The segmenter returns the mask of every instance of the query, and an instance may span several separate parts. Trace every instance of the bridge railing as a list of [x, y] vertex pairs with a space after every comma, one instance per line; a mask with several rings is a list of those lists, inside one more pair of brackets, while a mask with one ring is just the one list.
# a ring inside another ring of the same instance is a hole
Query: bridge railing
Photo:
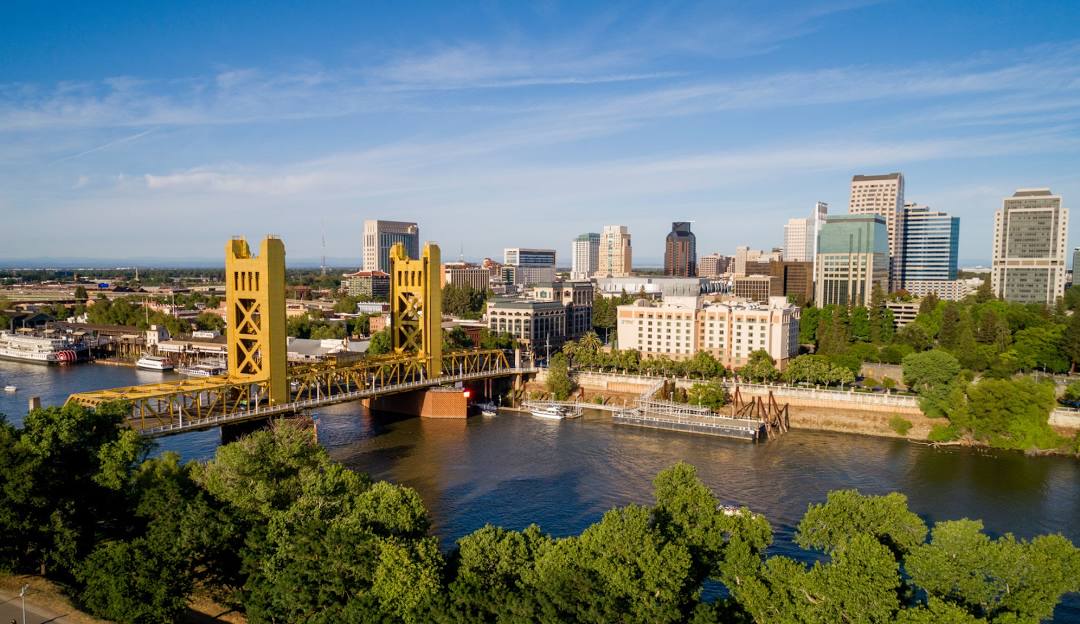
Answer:
[[535, 373], [535, 369], [527, 368], [508, 368], [491, 371], [481, 371], [469, 373], [462, 373], [393, 384], [371, 388], [365, 388], [343, 393], [337, 393], [315, 398], [310, 398], [269, 406], [256, 405], [252, 408], [241, 409], [234, 412], [195, 418], [185, 418], [181, 415], [175, 422], [141, 429], [140, 433], [148, 437], [153, 437], [183, 431], [202, 429], [229, 423], [269, 417], [279, 414], [292, 413], [329, 405], [418, 389], [484, 378], [494, 373], [517, 374]]

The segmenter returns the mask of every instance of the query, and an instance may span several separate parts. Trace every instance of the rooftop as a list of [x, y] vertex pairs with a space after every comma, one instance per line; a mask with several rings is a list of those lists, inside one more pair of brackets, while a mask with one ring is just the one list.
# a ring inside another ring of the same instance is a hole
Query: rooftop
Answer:
[[897, 171], [893, 173], [878, 175], [855, 175], [852, 179], [853, 182], [864, 181], [874, 181], [897, 180], [903, 175]]
[[1012, 197], [1029, 197], [1052, 196], [1052, 191], [1048, 188], [1030, 188], [1028, 189], [1017, 189]]

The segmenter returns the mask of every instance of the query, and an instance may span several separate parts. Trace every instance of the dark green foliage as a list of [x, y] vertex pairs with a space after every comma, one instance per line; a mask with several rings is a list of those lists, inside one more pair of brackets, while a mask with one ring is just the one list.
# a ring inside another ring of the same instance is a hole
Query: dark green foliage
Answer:
[[[765, 518], [750, 511], [725, 509], [688, 464], [678, 464], [656, 476], [654, 505], [614, 508], [579, 535], [554, 539], [533, 526], [519, 532], [488, 526], [462, 538], [445, 561], [416, 491], [367, 478], [332, 462], [306, 429], [283, 422], [219, 448], [213, 461], [182, 465], [174, 453], [146, 461], [141, 440], [118, 427], [126, 406], [113, 405], [94, 411], [71, 407], [35, 411], [21, 432], [0, 421], [1, 551], [9, 568], [27, 571], [41, 560], [51, 561], [50, 574], [65, 581], [82, 607], [116, 622], [172, 622], [181, 619], [194, 586], [243, 611], [250, 622], [695, 622], [976, 622], [1033, 622], [1048, 617], [1063, 593], [1080, 589], [1080, 551], [1061, 536], [989, 539], [976, 521], [941, 522], [926, 543], [927, 527], [899, 494], [863, 496], [854, 491], [831, 492], [826, 502], [810, 505], [796, 532], [797, 545], [822, 554], [812, 566], [769, 553], [773, 532]], [[983, 381], [971, 391], [997, 392], [994, 397], [973, 397], [965, 418], [994, 424], [974, 403], [1004, 401], [1004, 393], [1043, 406], [1046, 386], [1004, 388], [1001, 382]], [[724, 585], [728, 596], [707, 604], [701, 600], [707, 580]], [[23, 520], [44, 523], [35, 533]]]
[[443, 312], [459, 318], [479, 319], [485, 310], [488, 294], [487, 290], [479, 290], [466, 286], [460, 286], [448, 285], [443, 288]]
[[85, 608], [96, 615], [121, 623], [176, 622], [187, 609], [187, 599], [192, 589], [192, 574], [186, 560], [142, 538], [129, 541], [104, 542], [88, 557], [80, 568], [79, 581], [85, 586], [78, 597]]
[[389, 327], [371, 336], [367, 354], [372, 356], [389, 354], [393, 349], [393, 340]]
[[998, 447], [1025, 450], [1033, 448], [1053, 448], [1061, 444], [1061, 439], [1048, 424], [1048, 417], [1055, 404], [1055, 394], [1053, 382], [1040, 383], [1026, 377], [1015, 379], [985, 379], [969, 387], [967, 391], [968, 399], [965, 417], [952, 417], [954, 424], [970, 431], [975, 439], [988, 442]]
[[903, 360], [903, 382], [910, 389], [920, 394], [922, 410], [928, 415], [934, 417], [944, 416], [948, 406], [947, 401], [952, 384], [957, 379], [961, 369], [960, 363], [948, 352], [936, 349], [930, 351], [908, 355]]
[[1052, 615], [1053, 609], [1063, 593], [1080, 591], [1080, 553], [1061, 535], [1040, 536], [1027, 543], [1008, 534], [994, 540], [982, 532], [982, 522], [969, 520], [939, 522], [932, 531], [930, 543], [917, 546], [906, 560], [906, 568], [914, 584], [927, 592], [931, 599], [949, 603], [973, 616], [985, 618], [991, 622], [1038, 622]]
[[553, 355], [549, 363], [546, 382], [548, 391], [551, 393], [553, 399], [558, 400], [566, 400], [570, 395], [574, 388], [574, 383], [570, 377], [568, 359], [562, 352]]

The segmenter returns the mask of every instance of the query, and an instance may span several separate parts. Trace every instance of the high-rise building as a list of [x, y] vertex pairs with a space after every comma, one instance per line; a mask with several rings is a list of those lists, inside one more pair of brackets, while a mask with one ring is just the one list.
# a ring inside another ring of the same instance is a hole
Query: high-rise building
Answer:
[[889, 279], [892, 284], [899, 284], [900, 280], [899, 270], [903, 263], [901, 238], [903, 233], [901, 222], [903, 216], [904, 196], [904, 177], [900, 172], [881, 175], [856, 175], [852, 177], [849, 205], [849, 214], [878, 214], [885, 218], [888, 236], [888, 252], [890, 264]]
[[1017, 189], [1012, 197], [1004, 198], [1002, 210], [996, 211], [991, 279], [993, 293], [1005, 300], [1023, 302], [1038, 302], [1052, 304], [1063, 294], [1065, 283], [1068, 210], [1062, 207], [1061, 196], [1053, 195], [1048, 188]]
[[556, 251], [552, 249], [504, 248], [503, 274], [507, 282], [517, 285], [531, 285], [541, 283], [550, 283], [555, 279], [556, 257]]
[[399, 242], [403, 243], [410, 258], [419, 258], [419, 229], [417, 223], [379, 220], [365, 220], [363, 238], [363, 271], [375, 271], [390, 272], [390, 264], [389, 253], [392, 245]]
[[572, 242], [571, 259], [571, 280], [588, 280], [599, 268], [600, 233], [585, 233], [576, 237]]
[[603, 228], [601, 235], [597, 275], [601, 277], [624, 277], [630, 275], [632, 264], [632, 255], [630, 234], [627, 226], [617, 225], [608, 225]]
[[899, 288], [907, 288], [908, 282], [935, 281], [948, 281], [955, 280], [957, 276], [957, 266], [959, 223], [959, 217], [950, 217], [946, 212], [932, 211], [926, 206], [909, 203], [904, 205], [902, 222], [903, 232], [900, 237], [902, 245]]
[[482, 291], [488, 290], [491, 274], [489, 270], [479, 265], [463, 262], [447, 262], [442, 265], [445, 286], [453, 286], [461, 288], [469, 288]]
[[818, 236], [818, 252], [815, 270], [815, 304], [821, 307], [828, 305], [858, 306], [869, 305], [875, 285], [885, 293], [888, 286], [888, 232], [885, 218], [876, 214], [856, 214], [852, 215], [833, 215], [828, 217]]
[[1073, 257], [1072, 280], [1072, 285], [1076, 286], [1080, 285], [1080, 263], [1080, 247], [1074, 248]]
[[770, 262], [770, 275], [777, 280], [777, 290], [776, 295], [782, 295], [793, 301], [796, 305], [803, 306], [812, 301], [814, 296], [813, 279], [813, 269], [814, 263], [809, 261], [803, 262], [783, 260]]
[[673, 222], [671, 232], [666, 236], [665, 245], [665, 275], [685, 277], [693, 277], [697, 275], [696, 237], [691, 231], [691, 222]]
[[731, 271], [732, 257], [716, 253], [702, 256], [699, 263], [699, 276], [703, 277], [714, 278], [718, 277], [725, 273]]
[[802, 262], [812, 262], [814, 257], [817, 234], [827, 215], [828, 204], [824, 202], [816, 202], [814, 210], [809, 217], [789, 219], [784, 228], [784, 236], [783, 259], [787, 261]]
[[769, 252], [761, 250], [753, 250], [746, 246], [738, 246], [732, 264], [731, 272], [737, 276], [752, 274], [769, 274], [768, 263], [774, 260], [778, 261], [783, 259], [783, 250], [776, 248]]

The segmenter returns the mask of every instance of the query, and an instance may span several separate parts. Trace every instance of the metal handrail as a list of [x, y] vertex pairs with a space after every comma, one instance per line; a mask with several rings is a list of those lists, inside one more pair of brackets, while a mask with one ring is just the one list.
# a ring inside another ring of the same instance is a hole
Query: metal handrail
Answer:
[[533, 367], [513, 368], [500, 368], [490, 370], [443, 376], [400, 383], [307, 399], [265, 407], [256, 406], [242, 411], [171, 423], [141, 430], [142, 435], [150, 437], [165, 433], [203, 428], [214, 424], [259, 418], [311, 408], [402, 391], [452, 383], [486, 377], [496, 373], [515, 374], [524, 374], [536, 372]]

